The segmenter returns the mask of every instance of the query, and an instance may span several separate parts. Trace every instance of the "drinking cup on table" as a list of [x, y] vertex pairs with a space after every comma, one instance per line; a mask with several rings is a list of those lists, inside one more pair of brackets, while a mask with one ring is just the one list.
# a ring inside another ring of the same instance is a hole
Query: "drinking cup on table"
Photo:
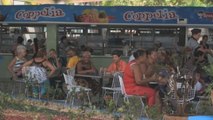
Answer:
[[107, 68], [104, 68], [103, 71], [103, 75], [106, 75], [107, 71]]
[[99, 72], [100, 75], [104, 74], [103, 73], [104, 68], [102, 67], [100, 67]]

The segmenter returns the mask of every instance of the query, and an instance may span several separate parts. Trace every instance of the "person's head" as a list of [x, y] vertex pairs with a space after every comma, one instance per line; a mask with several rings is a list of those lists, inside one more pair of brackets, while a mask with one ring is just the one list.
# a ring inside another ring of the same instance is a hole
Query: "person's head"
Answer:
[[207, 35], [203, 35], [202, 38], [202, 42], [206, 43], [208, 40], [208, 36]]
[[204, 48], [206, 42], [202, 41], [200, 41], [199, 47], [202, 48]]
[[93, 53], [93, 49], [91, 47], [87, 46], [82, 46], [81, 49], [83, 51], [90, 51], [88, 52]]
[[18, 44], [23, 44], [24, 39], [22, 38], [24, 37], [18, 36], [17, 41]]
[[152, 60], [152, 62], [156, 62], [158, 57], [158, 54], [156, 49], [155, 48], [151, 48], [147, 50], [146, 55], [147, 53], [147, 58], [150, 60]]
[[201, 78], [201, 74], [199, 72], [195, 72], [195, 79], [200, 79]]
[[41, 48], [39, 49], [38, 50], [38, 51], [35, 56], [37, 58], [44, 58], [46, 55], [46, 49], [45, 48]]
[[85, 62], [89, 62], [91, 57], [91, 53], [88, 51], [84, 51], [82, 54], [82, 60]]
[[27, 42], [28, 45], [31, 45], [32, 43], [32, 39], [28, 39]]
[[57, 55], [56, 50], [54, 49], [50, 49], [49, 51], [49, 55], [51, 58], [55, 58]]
[[133, 53], [133, 55], [135, 59], [136, 60], [140, 62], [142, 62], [146, 61], [146, 51], [141, 49], [136, 51]]
[[18, 45], [20, 46], [17, 46], [16, 51], [17, 56], [21, 57], [25, 57], [27, 53], [26, 48], [26, 47], [22, 45]]
[[62, 44], [63, 43], [67, 43], [67, 37], [66, 36], [62, 36], [60, 40]]
[[118, 63], [121, 58], [121, 53], [122, 55], [121, 51], [116, 50], [112, 52], [112, 56], [113, 62], [117, 63], [117, 61]]
[[199, 80], [201, 77], [202, 70], [199, 68], [197, 68], [194, 72], [194, 78], [197, 80]]
[[38, 45], [38, 40], [39, 39], [35, 38], [34, 37], [33, 42], [35, 45]]
[[199, 40], [199, 39], [201, 36], [201, 29], [193, 29], [191, 30], [192, 36], [193, 38], [197, 40]]
[[162, 45], [163, 44], [159, 41], [157, 41], [154, 43], [154, 47], [157, 49], [161, 47]]
[[76, 50], [73, 48], [69, 48], [66, 53], [66, 54], [68, 58], [72, 57], [76, 55]]
[[157, 52], [158, 54], [158, 58], [161, 62], [165, 61], [166, 57], [166, 55], [167, 55], [165, 51], [158, 50]]

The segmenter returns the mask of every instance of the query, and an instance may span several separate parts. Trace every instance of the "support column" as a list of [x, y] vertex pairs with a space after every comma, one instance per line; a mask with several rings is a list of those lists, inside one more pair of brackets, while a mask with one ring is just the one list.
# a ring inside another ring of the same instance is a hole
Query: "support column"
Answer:
[[46, 43], [47, 51], [49, 51], [51, 49], [55, 49], [56, 51], [57, 47], [57, 25], [55, 24], [47, 24], [47, 39]]

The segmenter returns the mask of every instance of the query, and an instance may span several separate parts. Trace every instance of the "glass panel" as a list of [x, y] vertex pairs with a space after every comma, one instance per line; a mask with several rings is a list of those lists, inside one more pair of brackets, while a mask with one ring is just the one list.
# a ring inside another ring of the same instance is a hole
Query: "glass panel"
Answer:
[[[76, 27], [69, 25], [71, 26], [60, 26], [58, 31], [59, 37], [66, 36], [72, 41], [74, 40], [78, 43], [75, 47], [81, 50], [81, 46], [87, 46], [93, 49], [93, 55], [98, 55], [111, 54], [115, 49], [118, 50], [124, 51], [124, 49], [128, 49], [128, 55], [130, 54], [132, 50], [142, 48], [147, 49], [153, 47], [155, 42], [158, 41], [162, 42], [163, 46], [164, 47], [170, 49], [174, 43], [174, 42], [179, 40], [180, 39], [180, 35], [184, 33], [185, 32], [180, 33], [180, 31], [184, 29], [185, 31], [185, 28], [175, 27], [148, 27], [130, 26], [132, 27], [125, 26], [121, 26], [117, 27], [113, 26], [94, 26], [83, 25], [75, 26]], [[181, 38], [183, 38], [185, 34], [181, 35]], [[183, 41], [185, 40], [184, 38]]]
[[26, 26], [12, 26], [0, 25], [0, 52], [3, 53], [11, 53], [11, 47], [12, 49], [14, 45], [15, 47], [16, 41], [16, 39], [20, 36], [21, 36], [25, 39], [24, 40], [23, 44], [26, 45], [27, 41], [27, 40], [31, 39], [33, 40], [34, 38], [38, 38], [39, 40], [44, 39], [46, 38], [44, 30], [44, 27], [42, 26], [37, 27], [36, 25], [36, 27]]

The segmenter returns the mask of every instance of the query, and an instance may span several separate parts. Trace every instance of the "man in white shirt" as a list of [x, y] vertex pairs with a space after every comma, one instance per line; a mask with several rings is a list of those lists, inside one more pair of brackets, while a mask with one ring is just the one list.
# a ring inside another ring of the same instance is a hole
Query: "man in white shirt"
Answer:
[[201, 30], [199, 29], [192, 29], [191, 32], [192, 32], [192, 36], [190, 38], [187, 42], [186, 47], [187, 49], [186, 50], [192, 54], [194, 51], [199, 45], [198, 41], [201, 36]]

